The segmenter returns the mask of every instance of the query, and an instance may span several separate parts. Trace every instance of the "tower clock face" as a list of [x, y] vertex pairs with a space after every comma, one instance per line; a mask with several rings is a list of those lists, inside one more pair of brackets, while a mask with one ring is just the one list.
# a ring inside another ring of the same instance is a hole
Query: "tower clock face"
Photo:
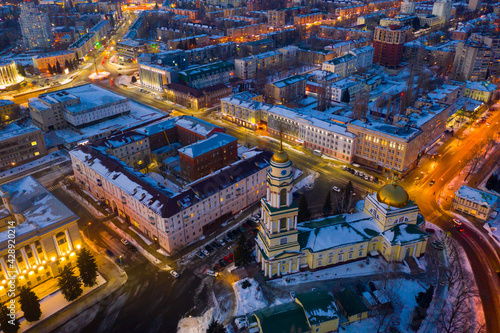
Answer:
[[287, 174], [287, 170], [283, 170], [282, 172], [281, 170], [281, 175], [285, 176]]

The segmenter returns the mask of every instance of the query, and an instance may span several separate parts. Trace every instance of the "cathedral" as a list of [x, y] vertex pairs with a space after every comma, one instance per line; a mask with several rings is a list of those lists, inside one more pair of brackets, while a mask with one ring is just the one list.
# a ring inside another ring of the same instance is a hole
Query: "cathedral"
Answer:
[[281, 147], [272, 157], [267, 176], [267, 196], [261, 199], [261, 213], [260, 228], [256, 242], [256, 256], [265, 278], [273, 278], [295, 273], [304, 270], [314, 270], [365, 258], [371, 253], [373, 255], [380, 254], [388, 261], [400, 262], [410, 256], [419, 257], [423, 255], [427, 246], [428, 235], [422, 228], [424, 219], [415, 203], [410, 200], [407, 192], [400, 185], [394, 184], [385, 185], [376, 193], [367, 195], [364, 201], [357, 204], [358, 212], [351, 214], [344, 214], [297, 223], [298, 207], [291, 197], [294, 180], [291, 160]]

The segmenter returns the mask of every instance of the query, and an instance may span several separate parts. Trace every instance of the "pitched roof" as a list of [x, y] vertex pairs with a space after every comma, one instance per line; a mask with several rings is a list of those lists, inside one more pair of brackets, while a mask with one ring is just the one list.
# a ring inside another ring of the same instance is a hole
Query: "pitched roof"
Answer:
[[302, 307], [295, 302], [291, 302], [257, 311], [254, 314], [257, 318], [260, 324], [261, 332], [264, 333], [279, 333], [302, 332], [308, 332], [310, 329]]
[[335, 294], [337, 301], [344, 311], [348, 317], [365, 312], [369, 310], [368, 308], [360, 296], [351, 288], [346, 288], [341, 291]]
[[338, 311], [333, 296], [327, 292], [322, 290], [316, 290], [307, 293], [297, 294], [296, 299], [302, 306], [311, 326], [315, 325], [338, 318]]

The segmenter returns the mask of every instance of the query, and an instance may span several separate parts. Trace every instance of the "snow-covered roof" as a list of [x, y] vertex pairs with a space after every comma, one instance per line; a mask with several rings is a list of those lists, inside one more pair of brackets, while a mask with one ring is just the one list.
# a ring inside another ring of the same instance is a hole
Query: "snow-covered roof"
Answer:
[[208, 138], [203, 140], [198, 141], [194, 143], [181, 148], [177, 151], [192, 158], [205, 154], [215, 149], [228, 145], [229, 143], [237, 141], [236, 137], [223, 133], [215, 133]]
[[191, 116], [183, 116], [176, 118], [175, 124], [178, 126], [196, 133], [204, 136], [208, 136], [210, 134], [216, 129], [221, 129], [221, 128], [210, 123], [195, 117]]
[[480, 205], [491, 207], [498, 201], [498, 197], [494, 195], [474, 188], [464, 185], [463, 184], [455, 194], [456, 196], [467, 200], [472, 201]]
[[359, 120], [355, 120], [349, 125], [359, 127], [367, 129], [376, 132], [381, 132], [387, 135], [397, 138], [405, 140], [411, 140], [420, 134], [422, 130], [409, 127], [400, 127], [372, 120], [373, 121], [366, 122]]
[[41, 130], [37, 127], [33, 125], [30, 125], [22, 127], [16, 126], [11, 130], [4, 130], [0, 131], [0, 142], [3, 141], [17, 137], [28, 134], [34, 132], [39, 131]]
[[[51, 229], [61, 224], [71, 222], [79, 219], [76, 215], [31, 176], [27, 176], [0, 186], [0, 196], [9, 200], [11, 204], [11, 213], [16, 214], [21, 214], [27, 220], [21, 223], [16, 226], [16, 238], [24, 234], [35, 231], [42, 231], [47, 228]], [[9, 233], [5, 231], [0, 234], [0, 242], [6, 241]]]
[[482, 91], [483, 92], [492, 92], [496, 90], [498, 86], [494, 84], [487, 81], [480, 82], [474, 81], [467, 81], [466, 84], [466, 89]]
[[303, 307], [305, 314], [308, 319], [310, 325], [317, 325], [329, 321], [333, 320], [338, 318], [338, 310], [336, 305], [335, 300], [332, 295], [325, 291], [321, 290], [316, 290], [306, 293], [297, 294], [296, 297], [297, 302]]

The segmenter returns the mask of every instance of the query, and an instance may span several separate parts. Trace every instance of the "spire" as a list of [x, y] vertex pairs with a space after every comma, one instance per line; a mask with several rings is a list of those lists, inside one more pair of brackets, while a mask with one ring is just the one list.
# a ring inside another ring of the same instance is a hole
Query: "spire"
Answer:
[[279, 151], [283, 151], [282, 142], [283, 134], [282, 136], [282, 131], [280, 131], [280, 147]]

